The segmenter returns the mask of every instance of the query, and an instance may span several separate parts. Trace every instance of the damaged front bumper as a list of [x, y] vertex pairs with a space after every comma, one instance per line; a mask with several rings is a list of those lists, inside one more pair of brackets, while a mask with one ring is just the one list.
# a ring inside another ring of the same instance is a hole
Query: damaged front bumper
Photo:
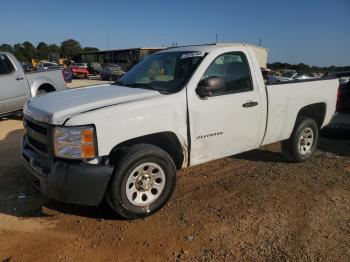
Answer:
[[21, 143], [23, 164], [29, 172], [27, 174], [28, 179], [45, 195], [51, 198], [64, 202], [82, 205], [97, 206], [103, 199], [113, 172], [114, 166], [107, 164], [92, 164], [79, 161], [71, 161], [56, 159], [49, 159], [34, 150], [28, 143], [26, 136], [24, 136]]

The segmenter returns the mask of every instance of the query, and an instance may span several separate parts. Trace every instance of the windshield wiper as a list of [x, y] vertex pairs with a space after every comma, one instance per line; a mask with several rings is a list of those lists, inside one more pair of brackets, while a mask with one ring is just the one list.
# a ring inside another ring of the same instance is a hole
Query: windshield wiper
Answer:
[[140, 83], [126, 84], [121, 81], [117, 80], [119, 81], [116, 81], [111, 84], [116, 85], [117, 85], [129, 87], [150, 87], [152, 86], [146, 83]]
[[133, 83], [135, 84], [131, 84], [130, 86], [135, 87], [148, 88], [152, 88], [152, 86], [150, 84], [146, 83]]
[[151, 90], [160, 91], [154, 88], [154, 87], [147, 83], [137, 83], [129, 84], [125, 84], [121, 81], [117, 81], [112, 84], [114, 85], [118, 85], [128, 87], [135, 88], [139, 88]]

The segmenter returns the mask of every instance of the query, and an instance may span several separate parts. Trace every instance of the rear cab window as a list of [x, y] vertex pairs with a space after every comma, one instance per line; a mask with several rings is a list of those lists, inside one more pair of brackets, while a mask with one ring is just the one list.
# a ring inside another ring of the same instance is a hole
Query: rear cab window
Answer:
[[5, 55], [4, 54], [0, 54], [0, 76], [3, 75], [9, 74], [13, 72], [14, 71], [14, 67], [12, 63], [9, 58]]

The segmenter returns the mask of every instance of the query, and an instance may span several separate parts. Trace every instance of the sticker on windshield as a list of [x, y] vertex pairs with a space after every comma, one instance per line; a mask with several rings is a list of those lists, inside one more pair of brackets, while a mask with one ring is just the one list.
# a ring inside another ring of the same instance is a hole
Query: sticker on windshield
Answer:
[[201, 51], [197, 51], [195, 52], [187, 53], [182, 55], [180, 58], [181, 59], [196, 57], [203, 57], [205, 53]]

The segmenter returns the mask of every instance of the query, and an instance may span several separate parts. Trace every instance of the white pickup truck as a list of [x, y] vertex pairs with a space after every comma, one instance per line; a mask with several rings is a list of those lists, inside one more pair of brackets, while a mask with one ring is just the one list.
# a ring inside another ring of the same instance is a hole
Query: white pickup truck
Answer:
[[311, 157], [317, 144], [319, 129], [329, 123], [335, 111], [338, 83], [336, 79], [301, 81], [265, 86], [260, 67], [252, 46], [241, 44], [218, 44], [172, 48], [152, 55], [137, 65], [114, 84], [94, 86], [54, 93], [32, 99], [27, 102], [24, 109], [25, 134], [22, 141], [22, 153], [24, 165], [29, 169], [28, 177], [42, 192], [51, 198], [67, 202], [85, 205], [98, 205], [105, 196], [112, 208], [123, 217], [131, 219], [148, 215], [160, 209], [169, 199], [174, 189], [177, 170], [254, 149], [266, 144], [282, 141], [283, 152], [290, 161], [297, 162], [304, 161]]
[[34, 72], [25, 74], [21, 65], [18, 61], [12, 54], [4, 52], [0, 52], [0, 117], [2, 117], [22, 109], [25, 102], [28, 98], [45, 93], [56, 91], [61, 91], [66, 89], [66, 86], [61, 70], [54, 70], [42, 72]]

